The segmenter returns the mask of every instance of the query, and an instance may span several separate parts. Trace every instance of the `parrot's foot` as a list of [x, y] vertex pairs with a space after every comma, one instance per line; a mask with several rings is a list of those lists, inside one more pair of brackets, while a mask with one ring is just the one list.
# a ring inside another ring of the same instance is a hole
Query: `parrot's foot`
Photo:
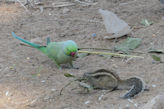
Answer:
[[73, 66], [72, 61], [70, 64], [71, 68], [75, 69], [79, 69], [79, 67], [77, 67]]
[[63, 65], [62, 68], [69, 69], [80, 69], [78, 67], [70, 66]]
[[79, 69], [79, 67], [72, 66], [73, 69]]
[[79, 67], [77, 67], [73, 66], [73, 63], [71, 62], [69, 63], [72, 69], [79, 69]]
[[58, 69], [61, 70], [62, 69], [61, 65], [57, 63], [54, 61]]
[[79, 69], [79, 67], [76, 67], [73, 66], [69, 67], [69, 69]]

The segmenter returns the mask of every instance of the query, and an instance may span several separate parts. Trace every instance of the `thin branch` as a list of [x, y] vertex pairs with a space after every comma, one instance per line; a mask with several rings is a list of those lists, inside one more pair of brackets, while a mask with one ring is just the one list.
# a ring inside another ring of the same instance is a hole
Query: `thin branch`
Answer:
[[63, 87], [62, 88], [60, 91], [60, 95], [62, 95], [62, 91], [73, 82], [76, 80], [72, 80], [74, 81], [71, 81]]
[[78, 51], [78, 53], [88, 53], [92, 54], [105, 55], [109, 55], [113, 56], [124, 57], [137, 58], [143, 58], [145, 57], [132, 55], [127, 55], [115, 53], [104, 52], [100, 52], [88, 51]]
[[20, 2], [20, 0], [17, 0], [24, 9], [28, 12], [30, 11], [25, 7], [23, 3]]
[[[93, 49], [93, 50], [107, 50], [107, 51], [116, 51], [114, 49], [110, 49], [110, 48], [92, 48], [92, 47], [88, 48], [87, 47], [78, 48], [79, 50], [82, 50], [82, 49]], [[132, 52], [132, 53], [140, 53], [140, 54], [146, 54], [145, 52], [142, 52], [142, 51], [131, 51], [129, 50], [129, 52]], [[116, 50], [117, 51], [117, 50]]]

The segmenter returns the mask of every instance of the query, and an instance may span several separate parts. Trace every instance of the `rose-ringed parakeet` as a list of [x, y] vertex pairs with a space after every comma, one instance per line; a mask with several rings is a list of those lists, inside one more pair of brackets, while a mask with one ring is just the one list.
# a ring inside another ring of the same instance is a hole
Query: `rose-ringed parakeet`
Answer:
[[65, 41], [61, 42], [51, 42], [49, 38], [47, 40], [47, 44], [48, 45], [44, 46], [34, 43], [30, 42], [17, 36], [14, 32], [12, 32], [12, 36], [17, 39], [37, 49], [46, 55], [53, 60], [54, 60], [54, 61], [59, 69], [60, 68], [61, 68], [60, 64], [64, 64], [69, 63], [71, 66], [72, 67], [74, 68], [72, 62], [76, 57], [77, 56], [77, 52], [78, 48], [76, 43], [74, 41], [70, 40]]

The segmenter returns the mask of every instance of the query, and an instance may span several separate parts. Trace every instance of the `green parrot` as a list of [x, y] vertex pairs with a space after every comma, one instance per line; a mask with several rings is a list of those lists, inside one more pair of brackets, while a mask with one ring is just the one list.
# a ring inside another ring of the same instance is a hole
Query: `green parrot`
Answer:
[[61, 69], [61, 66], [59, 65], [68, 63], [70, 64], [72, 68], [74, 68], [72, 62], [77, 57], [77, 53], [78, 49], [77, 45], [74, 41], [70, 40], [59, 42], [51, 42], [49, 37], [48, 39], [47, 37], [47, 45], [45, 46], [41, 46], [41, 45], [30, 42], [19, 37], [13, 32], [12, 31], [12, 36], [17, 39], [37, 49], [46, 55], [54, 61], [57, 66], [57, 67]]

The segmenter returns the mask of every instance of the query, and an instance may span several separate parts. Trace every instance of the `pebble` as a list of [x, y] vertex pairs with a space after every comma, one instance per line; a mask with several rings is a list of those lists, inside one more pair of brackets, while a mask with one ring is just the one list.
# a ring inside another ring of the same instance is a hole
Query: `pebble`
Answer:
[[101, 101], [104, 95], [102, 94], [103, 95], [99, 96], [98, 100], [100, 101], [100, 99]]
[[40, 81], [43, 83], [45, 83], [45, 80]]
[[85, 104], [89, 104], [91, 102], [89, 100], [84, 103]]
[[8, 96], [9, 95], [9, 91], [6, 91], [5, 95]]
[[154, 88], [157, 86], [154, 84], [151, 86]]
[[93, 32], [92, 37], [96, 37], [96, 33], [94, 33]]
[[53, 90], [53, 92], [57, 90], [55, 89], [51, 89], [52, 92]]
[[63, 14], [65, 14], [71, 11], [69, 10], [71, 9], [66, 8], [63, 9]]

